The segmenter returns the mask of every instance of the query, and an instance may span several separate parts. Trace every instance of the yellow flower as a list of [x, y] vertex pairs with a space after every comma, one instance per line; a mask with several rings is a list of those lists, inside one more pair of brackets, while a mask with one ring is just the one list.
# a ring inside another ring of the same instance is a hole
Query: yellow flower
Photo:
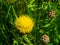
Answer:
[[34, 24], [33, 19], [28, 16], [24, 15], [21, 16], [16, 18], [15, 24], [17, 28], [20, 32], [24, 34], [27, 33], [31, 32], [33, 28]]

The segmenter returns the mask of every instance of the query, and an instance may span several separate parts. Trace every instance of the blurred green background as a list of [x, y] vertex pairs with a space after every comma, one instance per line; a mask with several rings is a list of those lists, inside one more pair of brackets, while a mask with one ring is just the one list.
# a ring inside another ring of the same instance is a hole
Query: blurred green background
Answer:
[[[40, 39], [41, 37], [41, 36], [45, 34], [49, 36], [50, 40], [50, 42], [46, 45], [59, 45], [60, 43], [60, 0], [0, 0], [0, 45], [43, 45], [43, 44]], [[23, 14], [27, 14], [33, 18], [35, 22], [35, 25], [31, 33], [29, 34], [24, 34], [26, 35], [20, 34], [20, 32], [18, 32], [16, 28], [14, 23], [16, 16], [19, 16]], [[55, 15], [56, 18], [52, 18], [48, 17], [48, 14], [50, 10], [54, 10], [56, 14], [55, 13], [56, 17]]]

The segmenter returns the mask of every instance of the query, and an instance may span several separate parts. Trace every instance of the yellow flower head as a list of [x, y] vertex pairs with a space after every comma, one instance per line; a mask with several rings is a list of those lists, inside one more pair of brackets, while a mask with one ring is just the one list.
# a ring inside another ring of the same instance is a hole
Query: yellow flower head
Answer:
[[24, 34], [27, 33], [31, 32], [34, 25], [34, 21], [33, 23], [32, 17], [31, 19], [29, 16], [22, 15], [22, 16], [16, 18], [15, 24], [17, 28], [20, 32]]

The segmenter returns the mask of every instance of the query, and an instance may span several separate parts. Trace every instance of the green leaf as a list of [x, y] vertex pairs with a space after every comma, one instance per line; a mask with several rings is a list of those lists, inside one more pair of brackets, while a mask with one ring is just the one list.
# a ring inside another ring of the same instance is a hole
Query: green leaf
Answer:
[[34, 1], [35, 0], [31, 0], [30, 4], [32, 4]]
[[50, 25], [50, 23], [47, 24], [42, 27], [49, 27]]
[[44, 33], [44, 30], [42, 30], [38, 31], [42, 34]]
[[53, 40], [57, 43], [59, 43], [59, 40], [56, 38]]
[[13, 45], [18, 45], [18, 43], [15, 39], [13, 42]]
[[28, 39], [27, 35], [24, 35], [23, 37], [25, 41], [29, 44], [32, 44], [30, 40]]
[[53, 45], [53, 43], [49, 43], [48, 45]]

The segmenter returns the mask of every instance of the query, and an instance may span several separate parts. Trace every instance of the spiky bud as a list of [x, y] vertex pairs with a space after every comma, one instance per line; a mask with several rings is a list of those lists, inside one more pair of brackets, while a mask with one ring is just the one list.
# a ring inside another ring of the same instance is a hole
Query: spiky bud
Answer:
[[56, 15], [55, 14], [55, 10], [50, 10], [48, 14], [48, 15], [50, 18], [54, 18]]
[[42, 43], [47, 44], [51, 41], [50, 40], [49, 36], [45, 34], [45, 36], [44, 34], [41, 38]]

